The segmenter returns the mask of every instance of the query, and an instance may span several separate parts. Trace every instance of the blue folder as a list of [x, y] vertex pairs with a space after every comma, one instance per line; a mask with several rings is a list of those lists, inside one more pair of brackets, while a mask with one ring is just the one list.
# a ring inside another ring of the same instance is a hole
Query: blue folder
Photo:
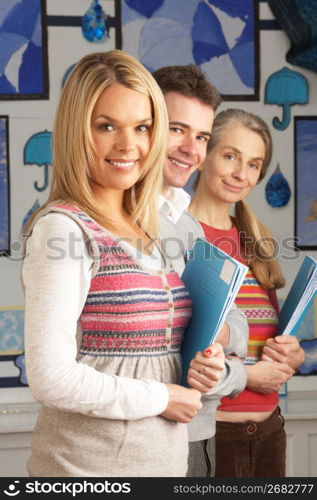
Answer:
[[305, 256], [301, 266], [297, 274], [290, 290], [282, 306], [279, 317], [279, 334], [296, 334], [299, 326], [307, 311], [311, 304], [313, 299], [316, 295], [317, 289], [317, 261], [310, 256]]
[[182, 361], [182, 386], [188, 386], [187, 375], [189, 364], [197, 351], [201, 351], [212, 344], [225, 321], [227, 313], [233, 303], [249, 267], [244, 265], [204, 239], [198, 238], [189, 254], [182, 278], [190, 294], [192, 302], [192, 317], [185, 331], [181, 349]]

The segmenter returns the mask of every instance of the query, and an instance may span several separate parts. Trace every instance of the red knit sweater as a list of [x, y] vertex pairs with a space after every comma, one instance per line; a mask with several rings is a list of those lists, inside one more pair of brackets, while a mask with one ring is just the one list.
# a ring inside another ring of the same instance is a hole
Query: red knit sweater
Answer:
[[[263, 346], [266, 340], [275, 336], [278, 329], [278, 304], [275, 291], [269, 292], [262, 287], [257, 281], [252, 271], [250, 269], [240, 289], [235, 302], [244, 312], [247, 318], [249, 326], [249, 332], [248, 353], [245, 364], [254, 364], [260, 360]], [[218, 409], [225, 411], [254, 412], [270, 411], [274, 409], [278, 402], [278, 393], [266, 394], [259, 393], [245, 389], [239, 396], [233, 399], [226, 397], [222, 399]], [[246, 264], [243, 251], [240, 244], [238, 231], [235, 226], [230, 230], [220, 230], [207, 225], [201, 222], [205, 235], [208, 241], [220, 248], [242, 263]]]

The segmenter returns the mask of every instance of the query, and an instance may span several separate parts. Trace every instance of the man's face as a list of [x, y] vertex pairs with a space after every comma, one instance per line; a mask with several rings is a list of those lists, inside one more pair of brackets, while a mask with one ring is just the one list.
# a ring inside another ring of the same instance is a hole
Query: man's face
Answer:
[[212, 107], [193, 97], [187, 97], [175, 91], [170, 91], [165, 94], [165, 98], [169, 119], [169, 136], [167, 150], [167, 156], [163, 172], [164, 182], [164, 186], [184, 187], [191, 176], [198, 168], [205, 159], [208, 140], [210, 139], [212, 126], [214, 117], [214, 111]]

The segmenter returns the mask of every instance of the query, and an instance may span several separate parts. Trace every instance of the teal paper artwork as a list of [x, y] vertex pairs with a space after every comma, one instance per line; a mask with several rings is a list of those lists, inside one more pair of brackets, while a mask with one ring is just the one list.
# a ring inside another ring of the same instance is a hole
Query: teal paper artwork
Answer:
[[273, 207], [282, 207], [287, 205], [291, 195], [291, 191], [288, 182], [284, 176], [281, 172], [279, 164], [278, 164], [274, 172], [269, 179], [265, 188], [265, 193], [267, 202]]
[[64, 75], [62, 79], [62, 87], [63, 87], [69, 75], [73, 69], [76, 65], [76, 64], [77, 63], [73, 64], [69, 67], [68, 68], [64, 74]]
[[109, 18], [103, 10], [98, 0], [93, 0], [89, 8], [83, 17], [82, 22], [82, 31], [84, 38], [90, 42], [104, 42], [109, 35], [109, 29], [110, 25], [109, 22]]
[[46, 130], [38, 133], [30, 137], [30, 138], [25, 145], [24, 150], [24, 164], [27, 165], [35, 164], [40, 167], [44, 167], [44, 181], [42, 185], [39, 185], [37, 181], [34, 184], [35, 189], [40, 192], [44, 191], [48, 187], [49, 179], [49, 172], [48, 168], [51, 163], [51, 132]]
[[198, 66], [212, 81], [224, 98], [235, 96], [239, 99], [258, 100], [258, 54], [257, 3], [252, 0], [246, 0], [239, 2], [232, 0], [121, 0], [122, 14], [122, 49], [133, 55], [151, 72], [165, 66], [191, 64]]
[[286, 129], [290, 123], [291, 115], [291, 111], [290, 107], [295, 104], [304, 104], [308, 103], [309, 92], [307, 79], [301, 73], [288, 69], [287, 67], [283, 67], [282, 69], [270, 75], [266, 83], [264, 101], [267, 104], [275, 104], [282, 107], [283, 111], [282, 120], [275, 116], [273, 120], [273, 125], [276, 129], [281, 131]]
[[39, 208], [40, 208], [40, 204], [38, 198], [34, 203], [33, 205], [27, 213], [23, 219], [22, 226], [23, 227], [35, 211]]

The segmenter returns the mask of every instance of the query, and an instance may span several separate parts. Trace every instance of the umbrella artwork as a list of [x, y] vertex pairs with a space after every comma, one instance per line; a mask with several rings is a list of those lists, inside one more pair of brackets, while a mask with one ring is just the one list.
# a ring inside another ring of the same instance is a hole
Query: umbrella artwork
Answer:
[[34, 184], [35, 189], [40, 192], [44, 191], [48, 187], [49, 179], [49, 172], [48, 167], [51, 163], [51, 132], [45, 130], [45, 131], [37, 133], [31, 136], [25, 145], [24, 150], [24, 164], [27, 165], [35, 164], [40, 167], [44, 167], [44, 181], [42, 185], [39, 185], [37, 181]]
[[267, 104], [275, 104], [283, 107], [283, 116], [281, 122], [278, 117], [274, 117], [273, 122], [273, 126], [278, 130], [284, 130], [289, 126], [291, 116], [290, 107], [295, 104], [306, 104], [308, 101], [308, 83], [306, 78], [298, 72], [291, 70], [284, 66], [282, 69], [270, 75], [266, 83], [264, 102]]

